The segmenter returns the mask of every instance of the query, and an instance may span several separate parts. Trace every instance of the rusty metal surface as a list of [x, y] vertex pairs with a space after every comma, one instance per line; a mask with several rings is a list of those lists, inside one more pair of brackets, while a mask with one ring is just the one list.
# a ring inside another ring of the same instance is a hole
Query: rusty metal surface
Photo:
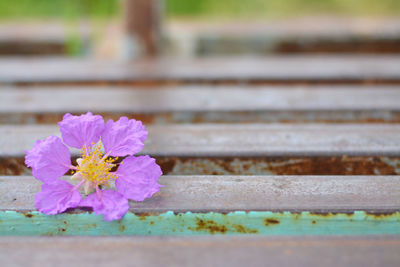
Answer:
[[[309, 157], [304, 156], [292, 157], [196, 157], [161, 157], [155, 156], [157, 162], [165, 175], [396, 175], [400, 174], [400, 157], [359, 156]], [[0, 175], [32, 175], [31, 170], [24, 165], [24, 157], [0, 157]], [[76, 158], [72, 158], [74, 163]]]
[[89, 111], [102, 114], [106, 118], [116, 119], [124, 114], [139, 119], [146, 123], [164, 124], [169, 123], [240, 122], [341, 122], [400, 122], [400, 91], [398, 87], [388, 86], [371, 86], [367, 87], [355, 86], [215, 86], [184, 86], [148, 88], [126, 87], [128, 88], [98, 86], [94, 87], [68, 87], [63, 86], [46, 88], [40, 87], [0, 87], [0, 123], [9, 124], [25, 123], [29, 124], [46, 123], [55, 123], [61, 120], [64, 113], [80, 114]]
[[296, 56], [241, 57], [226, 57], [191, 59], [168, 58], [130, 63], [125, 63], [98, 61], [90, 61], [83, 59], [49, 58], [43, 59], [21, 59], [5, 58], [0, 61], [0, 83], [31, 83], [96, 82], [130, 82], [134, 83], [147, 82], [228, 82], [232, 81], [241, 82], [253, 81], [264, 82], [345, 82], [361, 83], [370, 82], [374, 83], [384, 82], [400, 83], [400, 57], [396, 55], [375, 56], [339, 55], [322, 56], [318, 55]]
[[272, 34], [251, 36], [231, 36], [222, 34], [217, 35], [213, 34], [209, 35], [205, 34], [197, 38], [195, 53], [202, 56], [229, 55], [252, 55], [257, 54], [261, 55], [272, 54], [325, 53], [374, 54], [380, 53], [391, 54], [400, 53], [400, 40], [397, 36], [383, 37], [374, 36], [369, 38], [364, 35], [360, 36], [349, 36], [345, 35], [340, 37], [336, 36], [327, 36], [323, 37], [319, 36], [285, 36], [280, 38], [271, 36]]
[[[213, 124], [191, 125], [176, 124], [178, 125], [152, 125], [147, 127], [149, 134], [145, 148], [142, 153], [160, 157], [166, 156], [193, 157], [258, 157], [281, 156], [293, 157], [300, 156], [365, 156], [398, 157], [400, 152], [400, 125], [396, 124], [267, 124]], [[0, 126], [0, 157], [24, 157], [24, 151], [31, 148], [37, 139], [41, 139], [51, 135], [59, 135], [58, 126]]]
[[394, 34], [391, 36], [366, 36], [365, 34], [357, 35], [347, 35], [342, 32], [342, 36], [314, 36], [316, 35], [307, 36], [297, 33], [289, 37], [286, 31], [283, 36], [273, 36], [273, 34], [258, 33], [254, 35], [240, 35], [224, 34], [223, 32], [216, 34], [205, 33], [198, 37], [195, 46], [195, 53], [202, 56], [229, 55], [252, 55], [256, 54], [260, 55], [273, 54], [296, 54], [301, 53], [305, 54], [316, 53], [321, 53], [325, 54], [330, 53], [369, 54], [377, 54], [381, 53], [388, 54], [400, 53], [400, 38]]
[[400, 38], [363, 38], [348, 40], [338, 39], [334, 40], [326, 38], [328, 39], [312, 40], [313, 39], [303, 40], [288, 39], [284, 40], [274, 47], [276, 48], [272, 52], [285, 54], [296, 53], [347, 53], [352, 54], [356, 53], [365, 54], [363, 53], [370, 54], [383, 53], [387, 54], [400, 53]]
[[[400, 211], [400, 176], [394, 176], [165, 176], [160, 179], [161, 184], [165, 185], [160, 192], [143, 202], [131, 202], [131, 211], [137, 213], [157, 213], [169, 211], [180, 212], [208, 212], [212, 211], [219, 212], [242, 211], [283, 211], [298, 212], [302, 211], [319, 212], [347, 212], [362, 211], [382, 213]], [[34, 195], [40, 191], [41, 183], [30, 176], [2, 176], [0, 180], [0, 210], [34, 211]]]
[[[307, 123], [400, 123], [400, 112], [389, 110], [370, 110], [356, 111], [352, 110], [348, 111], [320, 111], [316, 110], [308, 111], [272, 111], [268, 110], [254, 111], [222, 111], [216, 110], [214, 111], [162, 111], [146, 112], [140, 111], [134, 112], [95, 112], [101, 115], [107, 120], [109, 119], [118, 120], [121, 116], [125, 116], [139, 120], [146, 124], [185, 124], [189, 123], [193, 124], [208, 123]], [[61, 121], [65, 112], [9, 112], [0, 112], [0, 124], [55, 124]], [[71, 113], [74, 115], [80, 115], [88, 110], [77, 112]]]
[[[157, 162], [161, 167], [165, 175], [194, 175], [198, 174], [207, 175], [396, 175], [400, 174], [400, 157], [360, 157], [338, 156], [336, 157], [239, 157], [226, 157], [222, 158], [214, 157], [200, 157], [196, 158], [186, 157], [156, 157]], [[18, 159], [9, 159], [8, 163], [2, 164], [0, 158], [0, 174], [14, 175], [27, 174], [31, 174], [30, 170], [23, 166]]]
[[397, 267], [400, 262], [400, 257], [398, 252], [400, 248], [400, 240], [398, 236], [342, 237], [263, 237], [259, 236], [227, 237], [211, 237], [72, 237], [0, 237], [0, 254], [3, 264], [10, 267], [25, 266], [28, 258], [31, 266], [75, 266], [79, 267], [96, 266], [125, 266], [133, 264], [139, 266], [261, 266], [265, 266], [266, 262], [276, 266], [333, 266], [389, 266]]

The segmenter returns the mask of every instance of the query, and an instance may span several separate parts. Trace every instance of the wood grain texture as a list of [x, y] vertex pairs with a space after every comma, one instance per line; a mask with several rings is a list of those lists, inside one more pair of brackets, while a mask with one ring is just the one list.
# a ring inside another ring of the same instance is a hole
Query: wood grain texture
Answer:
[[102, 82], [113, 81], [126, 82], [157, 81], [161, 82], [176, 81], [180, 82], [223, 81], [235, 81], [239, 82], [254, 81], [272, 81], [327, 82], [331, 81], [354, 82], [379, 81], [390, 81], [398, 83], [400, 79], [400, 57], [395, 55], [377, 56], [333, 55], [328, 56], [314, 55], [296, 56], [244, 57], [227, 57], [188, 59], [166, 58], [129, 63], [96, 61], [89, 61], [85, 59], [50, 58], [23, 59], [13, 58], [5, 58], [0, 61], [0, 82], [5, 83], [56, 82]]
[[122, 115], [141, 120], [146, 124], [198, 123], [237, 123], [280, 122], [289, 123], [293, 122], [356, 123], [400, 123], [400, 91], [398, 87], [392, 86], [282, 86], [220, 86], [209, 85], [185, 86], [174, 86], [143, 87], [93, 86], [52, 86], [48, 87], [38, 86], [17, 87], [13, 86], [0, 86], [0, 124], [54, 124], [61, 120], [65, 113], [80, 114], [90, 111], [102, 115], [107, 119], [117, 119]]
[[[160, 192], [143, 202], [131, 202], [132, 211], [136, 213], [151, 212], [159, 213], [168, 211], [181, 212], [208, 212], [212, 211], [219, 212], [242, 211], [287, 211], [296, 212], [303, 211], [326, 212], [351, 212], [356, 211], [381, 212], [394, 212], [400, 210], [400, 176], [230, 176], [165, 176], [160, 179], [160, 184], [165, 185]], [[0, 210], [7, 210], [26, 211], [35, 210], [34, 203], [34, 195], [40, 191], [41, 183], [30, 176], [2, 176], [0, 180]]]
[[314, 87], [306, 86], [173, 86], [152, 88], [136, 87], [125, 88], [108, 86], [82, 87], [61, 86], [57, 87], [0, 87], [0, 113], [16, 112], [23, 113], [63, 112], [78, 113], [90, 111], [95, 112], [114, 112], [149, 113], [175, 111], [185, 111], [189, 112], [198, 111], [278, 111], [282, 110], [307, 111], [312, 110], [316, 111], [361, 110], [389, 110], [400, 111], [400, 87], [390, 86], [318, 86]]
[[[367, 125], [359, 124], [218, 124], [180, 125], [155, 125], [147, 127], [149, 134], [143, 153], [155, 156], [191, 156], [195, 157], [204, 156], [210, 157], [223, 156], [231, 157], [258, 156], [297, 156], [301, 155], [312, 156], [355, 155], [369, 156], [373, 155], [382, 156], [396, 156], [400, 154], [400, 124], [371, 124]], [[59, 135], [58, 126], [15, 126], [0, 126], [0, 156], [24, 157], [24, 150], [30, 150], [36, 140], [45, 138], [50, 135]]]
[[263, 266], [267, 263], [276, 266], [378, 266], [398, 267], [400, 262], [400, 257], [398, 252], [400, 248], [400, 240], [398, 236], [313, 237], [307, 236], [293, 237], [250, 236], [232, 237], [211, 236], [207, 237], [46, 237], [0, 237], [0, 255], [4, 266], [26, 266], [28, 260], [30, 266], [75, 266], [79, 267], [90, 266], [186, 266]]

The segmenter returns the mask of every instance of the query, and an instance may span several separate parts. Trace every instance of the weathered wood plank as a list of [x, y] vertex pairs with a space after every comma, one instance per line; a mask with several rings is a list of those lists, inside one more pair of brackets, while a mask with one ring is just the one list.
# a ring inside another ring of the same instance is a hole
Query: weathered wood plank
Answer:
[[[143, 153], [159, 156], [181, 156], [194, 157], [209, 156], [232, 157], [261, 156], [290, 156], [301, 155], [314, 156], [357, 155], [398, 156], [400, 152], [400, 124], [371, 124], [367, 125], [359, 124], [241, 124], [203, 124], [201, 125], [156, 125], [148, 126], [149, 136]], [[12, 126], [0, 126], [0, 153], [1, 157], [14, 156], [20, 157], [24, 155], [24, 150], [30, 149], [36, 140], [44, 138], [50, 135], [59, 135], [58, 126], [28, 126], [14, 125]]]
[[174, 86], [150, 88], [140, 87], [127, 88], [104, 86], [97, 86], [73, 87], [69, 86], [47, 87], [0, 87], [1, 98], [0, 103], [0, 112], [65, 112], [69, 111], [80, 112], [90, 110], [94, 112], [106, 111], [113, 112], [141, 112], [174, 111], [245, 110], [350, 110], [370, 110], [379, 109], [400, 111], [400, 87], [395, 86], [280, 86], [194, 86]]
[[54, 123], [62, 119], [63, 114], [67, 112], [78, 114], [90, 111], [102, 114], [107, 118], [115, 119], [122, 114], [142, 119], [145, 123], [169, 123], [180, 122], [184, 123], [203, 122], [252, 122], [291, 121], [295, 122], [304, 121], [318, 122], [322, 121], [371, 122], [400, 122], [400, 91], [398, 87], [390, 86], [373, 86], [369, 87], [353, 86], [319, 86], [315, 87], [297, 86], [184, 86], [149, 88], [127, 88], [98, 86], [94, 87], [67, 87], [62, 86], [50, 88], [34, 87], [23, 88], [13, 87], [0, 87], [0, 123]]
[[313, 56], [288, 56], [217, 58], [184, 59], [168, 58], [130, 63], [95, 61], [90, 61], [83, 59], [50, 58], [46, 59], [17, 59], [9, 58], [0, 60], [0, 83], [49, 83], [110, 82], [207, 82], [316, 82], [389, 82], [400, 83], [400, 57], [395, 55], [377, 56], [367, 56], [337, 55], [323, 56], [315, 55]]
[[[160, 192], [143, 202], [131, 202], [131, 211], [137, 213], [158, 213], [170, 211], [179, 212], [206, 212], [259, 211], [282, 211], [299, 212], [303, 211], [324, 212], [351, 212], [356, 211], [379, 212], [395, 212], [400, 210], [400, 176], [395, 176], [165, 176], [160, 179], [161, 184], [165, 185]], [[30, 211], [35, 210], [34, 203], [34, 194], [40, 191], [41, 182], [30, 176], [2, 176], [0, 180], [0, 210]]]
[[0, 237], [0, 255], [5, 266], [26, 266], [27, 258], [31, 266], [110, 266], [125, 266], [133, 264], [139, 266], [263, 266], [267, 263], [278, 266], [378, 266], [398, 266], [400, 262], [400, 238], [395, 236], [339, 237], [270, 237], [255, 236], [227, 237], [214, 236], [214, 237], [75, 237]]

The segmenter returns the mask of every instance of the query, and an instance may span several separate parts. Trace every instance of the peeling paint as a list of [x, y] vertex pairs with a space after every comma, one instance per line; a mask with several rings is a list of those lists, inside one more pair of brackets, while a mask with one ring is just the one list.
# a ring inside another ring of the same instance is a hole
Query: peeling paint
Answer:
[[319, 213], [301, 212], [297, 213], [283, 212], [254, 211], [248, 212], [241, 211], [226, 213], [175, 213], [171, 211], [159, 214], [136, 214], [128, 212], [122, 220], [111, 222], [104, 221], [102, 217], [92, 213], [84, 212], [66, 213], [53, 216], [47, 216], [35, 211], [25, 213], [12, 211], [0, 211], [0, 236], [10, 235], [114, 235], [216, 235], [221, 234], [226, 235], [249, 234], [272, 235], [358, 235], [381, 234], [400, 234], [400, 212], [381, 214], [367, 213], [363, 211], [356, 211], [352, 213]]

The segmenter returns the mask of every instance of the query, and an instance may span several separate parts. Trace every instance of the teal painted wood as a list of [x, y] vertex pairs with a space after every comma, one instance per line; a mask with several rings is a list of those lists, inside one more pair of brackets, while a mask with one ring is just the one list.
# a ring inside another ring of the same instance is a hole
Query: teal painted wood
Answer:
[[361, 211], [357, 211], [351, 214], [340, 213], [336, 214], [318, 214], [307, 212], [296, 213], [284, 212], [280, 213], [263, 211], [220, 213], [193, 213], [189, 212], [183, 213], [166, 212], [159, 214], [139, 215], [128, 212], [121, 221], [108, 222], [103, 220], [102, 216], [98, 216], [93, 213], [82, 212], [78, 213], [68, 213], [51, 216], [44, 215], [35, 211], [24, 213], [12, 211], [1, 211], [0, 216], [0, 235], [4, 236], [19, 235], [149, 235], [199, 235], [222, 234], [230, 235], [241, 234], [282, 235], [351, 235], [400, 234], [400, 212], [388, 214], [371, 214]]

